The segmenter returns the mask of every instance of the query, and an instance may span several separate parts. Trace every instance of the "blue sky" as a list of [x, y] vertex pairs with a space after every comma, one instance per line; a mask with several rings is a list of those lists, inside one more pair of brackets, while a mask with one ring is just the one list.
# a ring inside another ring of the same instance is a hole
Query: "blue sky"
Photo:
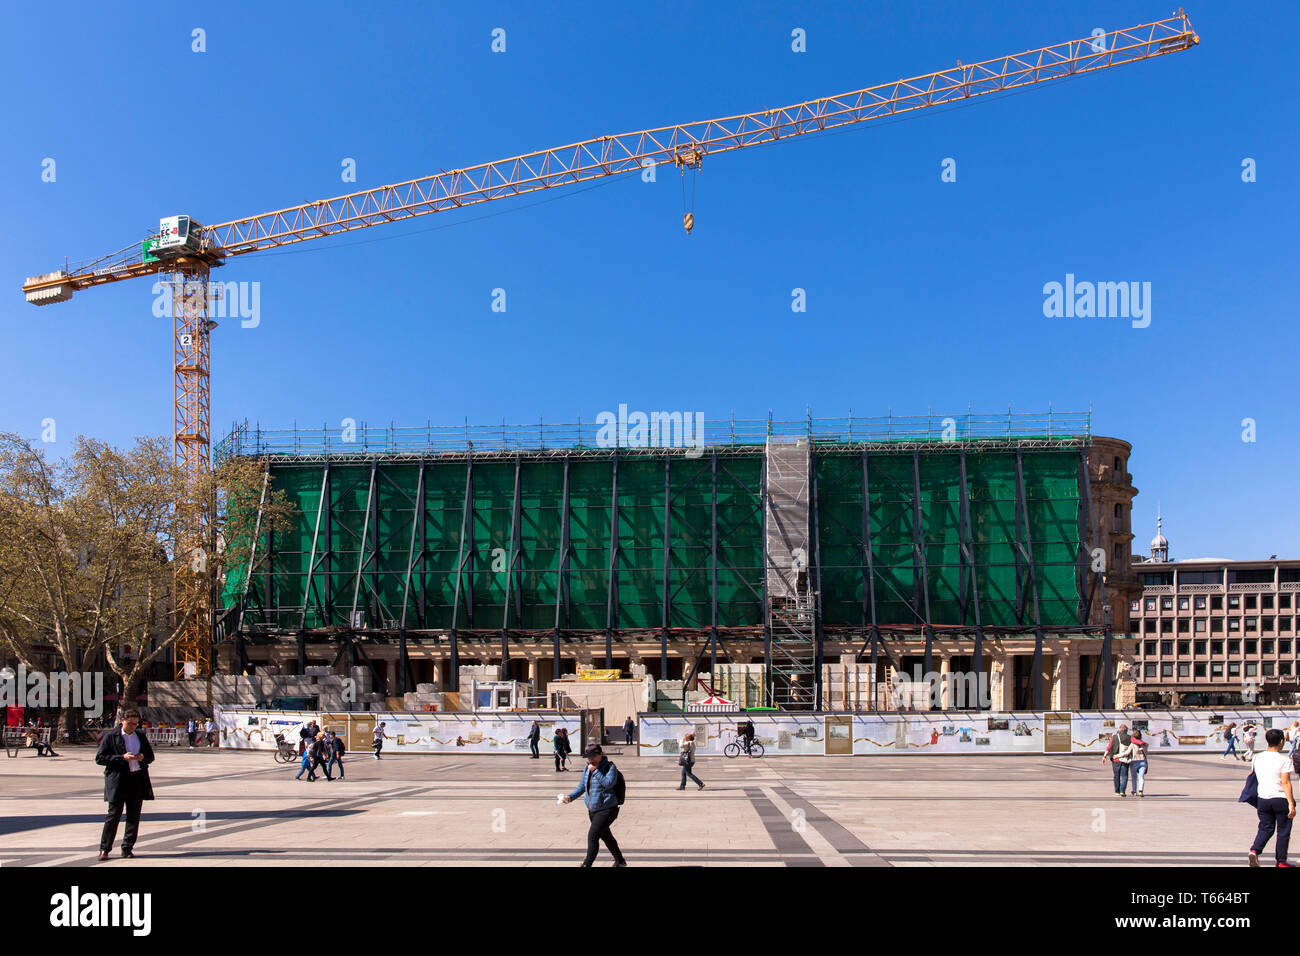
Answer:
[[[680, 179], [665, 170], [652, 185], [631, 177], [547, 202], [507, 201], [297, 247], [302, 253], [233, 258], [217, 275], [225, 281], [260, 283], [260, 325], [225, 320], [212, 339], [214, 439], [243, 417], [267, 424], [570, 421], [614, 408], [697, 410], [712, 418], [868, 415], [1093, 409], [1095, 431], [1133, 442], [1135, 551], [1145, 547], [1159, 502], [1175, 557], [1300, 557], [1293, 333], [1296, 308], [1297, 135], [1290, 44], [1300, 20], [1294, 3], [1191, 5], [1199, 48], [995, 101], [709, 159], [695, 182], [695, 234], [685, 237]], [[0, 155], [0, 262], [4, 279], [0, 428], [36, 437], [53, 417], [62, 454], [78, 432], [117, 442], [171, 431], [170, 320], [153, 317], [152, 282], [138, 279], [78, 293], [69, 303], [38, 309], [22, 301], [22, 278], [137, 242], [170, 213], [212, 223], [579, 139], [796, 102], [1169, 16], [1170, 1], [1081, 3], [959, 3], [574, 5], [508, 4], [226, 4], [216, 8], [71, 6], [56, 18], [37, 8], [6, 7], [0, 31], [0, 96], [7, 129]], [[1045, 318], [1043, 286], [1070, 273], [1082, 280], [1151, 282], [1151, 326], [1135, 330], [1125, 318]], [[344, 157], [357, 160], [357, 187], [339, 180]], [[806, 289], [807, 313], [791, 313], [791, 289]], [[940, 182], [944, 158], [957, 160], [957, 182]], [[791, 52], [792, 29], [806, 30], [807, 53]], [[506, 289], [507, 312], [491, 312], [492, 289]], [[1256, 160], [1258, 182], [1242, 183], [1243, 158]], [[506, 53], [489, 49], [495, 27], [506, 29]], [[206, 31], [206, 53], [191, 52], [193, 28]], [[55, 159], [56, 181], [41, 181], [43, 159]], [[1255, 420], [1256, 441], [1242, 441], [1244, 418]]]

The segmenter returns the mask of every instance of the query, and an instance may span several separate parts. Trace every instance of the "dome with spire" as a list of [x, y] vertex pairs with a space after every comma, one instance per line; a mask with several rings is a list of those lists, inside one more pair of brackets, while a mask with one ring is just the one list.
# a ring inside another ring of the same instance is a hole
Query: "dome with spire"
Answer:
[[1162, 518], [1160, 510], [1158, 505], [1157, 524], [1157, 533], [1151, 542], [1151, 560], [1163, 562], [1168, 560], [1168, 555], [1169, 543], [1162, 532]]

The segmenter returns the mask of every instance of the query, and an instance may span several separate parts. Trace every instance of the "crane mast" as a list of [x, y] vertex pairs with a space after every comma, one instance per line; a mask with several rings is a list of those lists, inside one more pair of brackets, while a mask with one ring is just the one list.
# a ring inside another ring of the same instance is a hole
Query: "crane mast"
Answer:
[[[1013, 54], [835, 95], [743, 114], [590, 139], [203, 227], [185, 215], [162, 218], [158, 233], [138, 244], [81, 264], [30, 278], [22, 285], [27, 301], [40, 306], [65, 301], [77, 290], [148, 275], [170, 275], [174, 340], [174, 456], [190, 491], [186, 500], [176, 503], [179, 526], [176, 555], [178, 608], [198, 603], [204, 613], [195, 615], [175, 648], [177, 679], [208, 674], [210, 669], [208, 624], [212, 587], [205, 568], [214, 532], [207, 509], [196, 500], [197, 490], [210, 467], [210, 395], [211, 269], [223, 265], [226, 259], [373, 226], [641, 170], [663, 163], [682, 169], [698, 169], [705, 157], [946, 105], [1074, 77], [1190, 49], [1200, 41], [1182, 8], [1170, 18]], [[689, 233], [694, 219], [689, 213], [684, 222]]]

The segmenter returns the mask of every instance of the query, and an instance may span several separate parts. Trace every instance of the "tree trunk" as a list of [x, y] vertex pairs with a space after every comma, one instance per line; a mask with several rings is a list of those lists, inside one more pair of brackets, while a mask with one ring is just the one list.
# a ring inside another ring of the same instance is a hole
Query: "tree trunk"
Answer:
[[140, 683], [140, 669], [134, 666], [129, 673], [121, 677], [123, 690], [119, 702], [119, 710], [123, 707], [136, 705], [136, 699]]
[[49, 742], [51, 746], [74, 742], [79, 739], [80, 723], [76, 718], [79, 712], [75, 709], [65, 706], [60, 708], [59, 714]]

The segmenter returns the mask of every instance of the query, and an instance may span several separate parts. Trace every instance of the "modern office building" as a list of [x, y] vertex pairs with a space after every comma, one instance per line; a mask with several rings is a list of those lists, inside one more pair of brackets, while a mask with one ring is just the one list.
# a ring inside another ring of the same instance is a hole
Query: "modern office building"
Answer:
[[1151, 558], [1135, 567], [1141, 582], [1141, 594], [1131, 600], [1129, 611], [1134, 637], [1138, 639], [1138, 701], [1171, 705], [1296, 704], [1300, 683], [1300, 560], [1233, 561], [1209, 558], [1174, 561], [1169, 559], [1169, 545], [1158, 518], [1157, 536], [1151, 542]]

